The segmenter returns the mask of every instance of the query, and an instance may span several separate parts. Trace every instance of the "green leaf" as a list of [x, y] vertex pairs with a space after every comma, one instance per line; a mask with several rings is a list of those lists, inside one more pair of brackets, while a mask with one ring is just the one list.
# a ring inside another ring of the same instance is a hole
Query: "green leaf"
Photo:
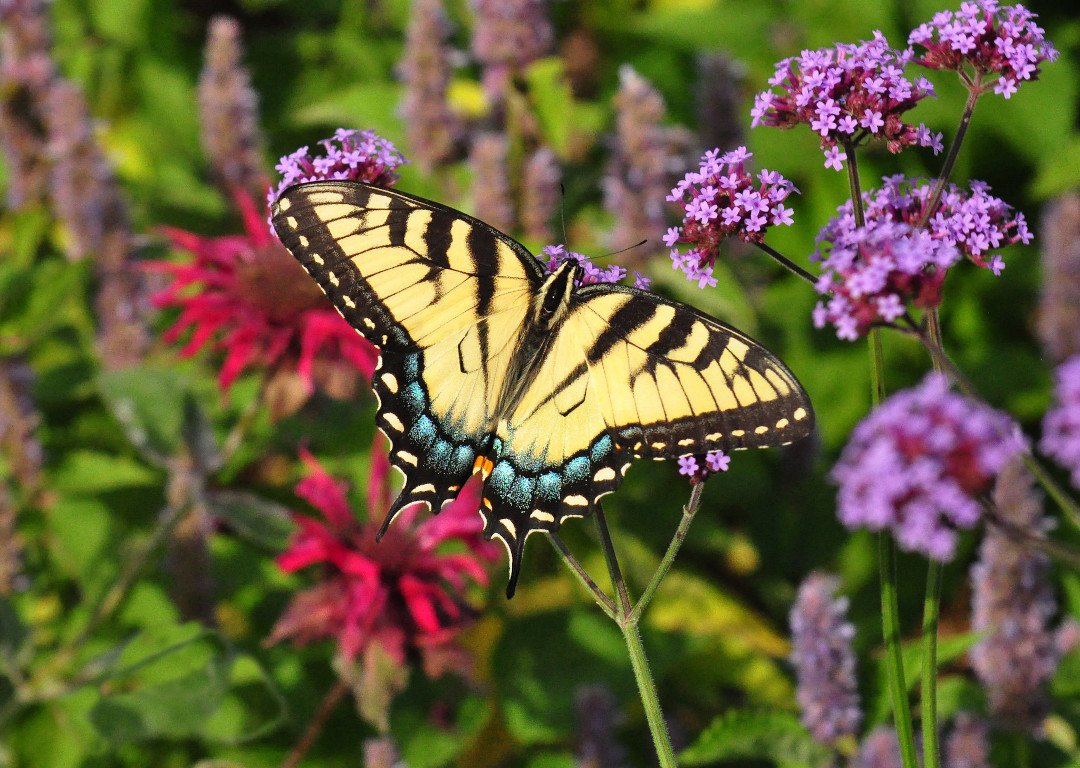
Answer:
[[[877, 665], [875, 673], [877, 693], [872, 706], [868, 706], [868, 722], [882, 722], [888, 718], [892, 710], [892, 703], [889, 691], [887, 659], [882, 658]], [[941, 639], [938, 644], [937, 655], [937, 668], [940, 669], [965, 654], [979, 639], [979, 634], [969, 633]], [[903, 644], [902, 651], [905, 680], [909, 691], [914, 690], [919, 684], [921, 677], [921, 660], [922, 646], [920, 640], [914, 640]]]
[[735, 759], [759, 759], [771, 761], [781, 768], [815, 768], [832, 764], [832, 752], [816, 742], [794, 714], [783, 712], [760, 712], [734, 710], [716, 719], [701, 733], [696, 741], [679, 755], [680, 764], [690, 766]]
[[208, 496], [208, 508], [210, 513], [224, 522], [242, 539], [269, 552], [280, 552], [287, 547], [289, 537], [295, 528], [288, 510], [283, 506], [249, 493], [237, 491], [222, 491], [213, 493]]
[[174, 367], [146, 365], [102, 372], [98, 379], [99, 392], [116, 418], [122, 425], [130, 441], [147, 459], [162, 465], [167, 457], [174, 455], [182, 444], [182, 434], [188, 409], [189, 384], [185, 375]]
[[606, 113], [595, 106], [575, 101], [566, 74], [563, 59], [556, 57], [538, 60], [530, 65], [524, 74], [529, 86], [529, 97], [541, 126], [543, 136], [559, 158], [565, 160], [571, 155], [573, 147], [581, 138], [596, 135], [606, 119]]
[[159, 479], [158, 473], [131, 458], [89, 450], [78, 450], [69, 452], [53, 476], [53, 488], [60, 493], [75, 495], [92, 495], [125, 488], [156, 485]]
[[11, 660], [18, 652], [28, 635], [28, 630], [22, 622], [11, 602], [4, 595], [0, 595], [0, 658]]
[[116, 745], [162, 738], [206, 738], [233, 743], [257, 738], [280, 724], [285, 716], [284, 703], [266, 674], [251, 657], [237, 657], [216, 634], [195, 625], [173, 626], [143, 633], [131, 641], [121, 654], [128, 667], [110, 675], [107, 690], [121, 692], [102, 694], [90, 710], [89, 719], [94, 728], [103, 738]]

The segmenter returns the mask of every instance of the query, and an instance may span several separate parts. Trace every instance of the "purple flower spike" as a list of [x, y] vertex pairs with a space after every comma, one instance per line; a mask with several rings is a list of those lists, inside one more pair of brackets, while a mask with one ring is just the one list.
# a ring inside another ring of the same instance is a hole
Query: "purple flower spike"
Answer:
[[851, 645], [856, 629], [847, 619], [848, 600], [844, 597], [835, 598], [840, 583], [839, 578], [813, 572], [801, 585], [790, 615], [793, 648], [791, 658], [797, 677], [797, 697], [802, 713], [802, 721], [818, 742], [831, 745], [846, 737], [855, 737], [862, 719], [857, 688], [854, 652]]
[[924, 77], [913, 83], [905, 77], [904, 71], [913, 54], [892, 49], [880, 32], [875, 32], [874, 39], [854, 45], [841, 44], [833, 48], [805, 51], [800, 56], [780, 60], [770, 84], [775, 89], [758, 93], [752, 113], [752, 126], [764, 125], [786, 128], [806, 123], [820, 138], [826, 167], [841, 171], [846, 155], [842, 148], [856, 146], [871, 139], [884, 140], [890, 152], [896, 153], [911, 145], [930, 147], [936, 153], [941, 151], [940, 134], [933, 134], [923, 125], [915, 126], [904, 122], [901, 116], [925, 97], [933, 95], [933, 86]]
[[272, 204], [284, 189], [298, 183], [322, 180], [341, 180], [348, 179], [381, 186], [392, 186], [399, 177], [395, 170], [408, 161], [397, 151], [392, 142], [384, 139], [371, 130], [338, 129], [332, 138], [320, 141], [324, 154], [317, 156], [309, 151], [308, 147], [302, 147], [293, 153], [282, 157], [275, 168], [283, 177], [277, 186], [268, 192], [268, 203]]
[[995, 477], [1009, 459], [1025, 448], [1023, 438], [1008, 416], [950, 391], [946, 379], [931, 373], [919, 386], [893, 394], [858, 424], [830, 477], [838, 486], [838, 517], [848, 527], [891, 531], [905, 550], [920, 552], [935, 560], [948, 561], [954, 556], [958, 529], [970, 529], [981, 519], [981, 508], [975, 497], [989, 490]]
[[1055, 404], [1045, 415], [1043, 425], [1043, 435], [1039, 447], [1042, 452], [1070, 471], [1072, 484], [1080, 489], [1080, 355], [1069, 359], [1058, 368], [1055, 377]]
[[[986, 91], [992, 82], [994, 91], [1008, 100], [1022, 82], [1038, 79], [1040, 72], [1039, 63], [1056, 61], [1058, 54], [1053, 45], [1043, 37], [1044, 31], [1034, 21], [1036, 15], [1020, 5], [999, 7], [997, 0], [977, 0], [962, 3], [960, 12], [944, 11], [936, 14], [931, 22], [922, 24], [909, 35], [908, 44], [925, 48], [924, 56], [913, 61], [931, 69], [957, 71], [968, 85]], [[997, 75], [985, 83], [983, 77]]]
[[[767, 228], [773, 225], [791, 225], [793, 211], [783, 203], [792, 192], [799, 191], [778, 172], [763, 170], [755, 178], [745, 168], [745, 162], [753, 155], [743, 147], [722, 155], [718, 149], [710, 150], [702, 157], [699, 169], [688, 173], [680, 180], [667, 199], [680, 205], [684, 213], [681, 228], [670, 228], [664, 238], [675, 267], [681, 269], [690, 281], [698, 281], [701, 287], [717, 284], [712, 272], [722, 240], [735, 236], [746, 242], [759, 243], [763, 241]], [[680, 251], [677, 243], [686, 243], [690, 247]]]

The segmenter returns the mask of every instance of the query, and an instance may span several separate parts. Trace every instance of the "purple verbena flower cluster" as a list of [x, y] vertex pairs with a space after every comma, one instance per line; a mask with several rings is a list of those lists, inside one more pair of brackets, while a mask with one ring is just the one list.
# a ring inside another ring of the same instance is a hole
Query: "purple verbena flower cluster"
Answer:
[[862, 719], [857, 684], [854, 652], [852, 646], [856, 628], [847, 619], [848, 601], [846, 597], [834, 597], [841, 581], [837, 577], [815, 572], [810, 574], [802, 584], [790, 613], [793, 649], [790, 658], [797, 675], [797, 698], [802, 714], [802, 721], [818, 742], [832, 745], [845, 736], [854, 738]]
[[[789, 194], [799, 191], [778, 172], [763, 170], [754, 177], [743, 166], [753, 155], [742, 145], [735, 150], [722, 155], [718, 149], [708, 151], [702, 158], [699, 169], [687, 173], [666, 199], [679, 204], [685, 214], [681, 226], [669, 228], [664, 238], [675, 267], [683, 270], [689, 280], [696, 280], [702, 288], [717, 282], [712, 273], [721, 241], [734, 235], [747, 242], [762, 242], [768, 226], [793, 223], [793, 210], [783, 205]], [[676, 243], [687, 243], [691, 247], [682, 253]]]
[[275, 168], [283, 177], [276, 187], [268, 192], [268, 203], [272, 204], [287, 187], [300, 183], [322, 180], [354, 180], [373, 185], [390, 186], [395, 183], [398, 177], [395, 169], [408, 162], [395, 147], [393, 143], [379, 136], [372, 130], [357, 130], [338, 128], [332, 137], [318, 142], [323, 148], [324, 156], [312, 155], [306, 145], [291, 154], [282, 157]]
[[687, 455], [678, 458], [679, 473], [689, 477], [693, 484], [702, 482], [712, 474], [727, 471], [730, 464], [730, 456], [721, 450], [707, 452], [704, 456]]
[[871, 139], [884, 139], [890, 152], [897, 153], [909, 145], [931, 147], [937, 154], [942, 149], [941, 134], [933, 134], [923, 125], [916, 126], [904, 122], [901, 116], [925, 97], [934, 95], [933, 84], [921, 76], [913, 83], [903, 73], [913, 53], [892, 49], [881, 32], [874, 32], [874, 40], [851, 44], [838, 44], [833, 48], [803, 51], [799, 57], [790, 57], [778, 62], [774, 76], [768, 82], [781, 93], [770, 90], [757, 94], [752, 112], [752, 126], [764, 125], [785, 128], [806, 124], [821, 137], [821, 147], [825, 152], [825, 166], [840, 171], [847, 157], [844, 150]]
[[1056, 61], [1058, 54], [1053, 45], [1043, 37], [1044, 30], [1035, 24], [1036, 15], [1020, 5], [999, 7], [997, 0], [977, 0], [962, 3], [959, 12], [943, 11], [935, 15], [931, 22], [922, 24], [909, 35], [908, 45], [925, 47], [925, 54], [915, 62], [932, 69], [957, 71], [966, 82], [984, 91], [988, 86], [982, 83], [982, 76], [996, 74], [993, 91], [1007, 99], [1016, 92], [1021, 82], [1037, 79], [1040, 72], [1039, 65], [1043, 60]]
[[[585, 271], [578, 282], [579, 286], [597, 283], [617, 283], [627, 275], [627, 269], [616, 264], [603, 269], [593, 264], [587, 256], [570, 250], [563, 244], [543, 246], [542, 253], [548, 258], [545, 266], [548, 272], [554, 272], [560, 264], [566, 261], [574, 261]], [[634, 287], [643, 290], [648, 290], [651, 280], [640, 273], [635, 271]]]
[[976, 497], [990, 488], [995, 476], [1011, 457], [1025, 448], [1023, 438], [1009, 417], [987, 406], [951, 392], [945, 377], [930, 373], [919, 386], [899, 392], [888, 398], [857, 425], [830, 477], [838, 486], [838, 517], [848, 528], [890, 529], [904, 549], [921, 552], [934, 559], [948, 562], [955, 554], [958, 528], [972, 528], [981, 518], [981, 509]]
[[1055, 404], [1045, 415], [1043, 425], [1043, 434], [1039, 446], [1040, 450], [1071, 472], [1071, 480], [1074, 486], [1080, 489], [1080, 356], [1074, 356], [1063, 363], [1055, 372]]
[[821, 262], [823, 272], [815, 289], [830, 299], [820, 302], [813, 312], [816, 328], [832, 322], [840, 339], [853, 340], [865, 334], [874, 323], [890, 323], [903, 316], [909, 304], [926, 310], [939, 306], [947, 269], [964, 257], [998, 275], [1005, 268], [1001, 255], [988, 255], [988, 250], [1033, 239], [1023, 216], [989, 192], [987, 184], [973, 180], [970, 193], [950, 183], [945, 189], [925, 229], [920, 227], [934, 186], [929, 181], [897, 175], [885, 178], [881, 189], [868, 191], [863, 195], [865, 226], [858, 226], [851, 200], [847, 201], [819, 233], [812, 260]]

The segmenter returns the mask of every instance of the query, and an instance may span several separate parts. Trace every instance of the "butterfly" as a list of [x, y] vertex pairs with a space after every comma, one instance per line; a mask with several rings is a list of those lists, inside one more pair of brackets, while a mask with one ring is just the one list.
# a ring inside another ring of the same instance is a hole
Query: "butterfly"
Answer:
[[380, 536], [400, 510], [419, 501], [438, 513], [476, 472], [484, 481], [480, 508], [486, 539], [498, 538], [507, 548], [511, 568], [506, 596], [514, 595], [526, 538], [536, 531], [555, 532], [567, 518], [588, 516], [601, 497], [617, 489], [634, 458], [661, 459], [791, 443], [812, 432], [814, 419], [811, 403], [797, 379], [779, 359], [751, 338], [685, 304], [643, 290], [615, 284], [580, 284], [582, 266], [567, 260], [549, 274], [524, 246], [476, 218], [431, 201], [352, 180], [308, 182], [286, 189], [272, 206], [272, 223], [280, 239], [322, 289], [347, 322], [381, 351], [371, 384], [378, 399], [377, 425], [390, 441], [390, 463], [404, 475], [404, 486], [385, 519]]

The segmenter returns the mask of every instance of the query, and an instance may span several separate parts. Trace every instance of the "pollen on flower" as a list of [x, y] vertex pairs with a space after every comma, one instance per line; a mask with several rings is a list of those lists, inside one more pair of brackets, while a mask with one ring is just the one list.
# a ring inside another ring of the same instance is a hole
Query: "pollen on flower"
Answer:
[[977, 497], [988, 490], [1007, 461], [1025, 448], [1025, 441], [1009, 417], [985, 405], [950, 392], [947, 381], [939, 374], [930, 374], [919, 386], [893, 394], [859, 423], [830, 476], [838, 486], [838, 517], [848, 527], [891, 531], [904, 549], [920, 552], [939, 561], [952, 560], [957, 542], [957, 530], [972, 528], [983, 516]]
[[697, 281], [700, 287], [717, 284], [712, 274], [722, 240], [735, 236], [746, 242], [761, 243], [770, 226], [792, 224], [792, 210], [783, 205], [788, 196], [799, 191], [778, 172], [763, 170], [755, 177], [746, 170], [745, 163], [753, 156], [744, 146], [722, 155], [717, 148], [703, 155], [698, 170], [687, 173], [666, 199], [678, 204], [684, 213], [681, 227], [668, 229], [663, 239], [669, 248], [674, 268], [681, 269], [690, 281]]

